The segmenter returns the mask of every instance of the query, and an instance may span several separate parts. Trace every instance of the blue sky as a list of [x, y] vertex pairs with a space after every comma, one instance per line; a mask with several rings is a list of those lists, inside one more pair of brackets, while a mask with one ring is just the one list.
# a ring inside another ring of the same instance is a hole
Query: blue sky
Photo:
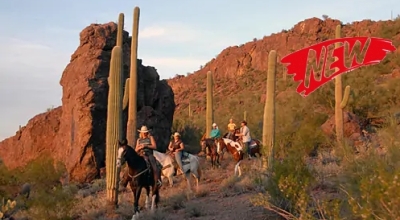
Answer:
[[194, 1], [172, 0], [168, 1], [142, 0], [131, 1], [123, 0], [88, 0], [84, 1], [70, 0], [45, 0], [1, 0], [0, 5], [0, 21], [2, 25], [0, 37], [0, 140], [13, 135], [20, 125], [25, 125], [30, 118], [52, 106], [61, 105], [61, 87], [59, 83], [62, 72], [79, 43], [79, 31], [92, 23], [105, 23], [111, 21], [116, 21], [120, 12], [125, 13], [125, 29], [131, 33], [133, 8], [138, 5], [141, 9], [138, 57], [147, 65], [155, 66], [162, 78], [169, 78], [175, 75], [194, 71], [221, 52], [226, 47], [244, 43], [284, 29], [289, 29], [302, 20], [313, 17], [321, 18], [324, 13], [332, 18], [339, 19], [346, 23], [363, 19], [382, 20], [390, 19], [392, 9], [394, 15], [400, 14], [400, 1], [394, 0], [371, 1], [367, 0], [346, 0], [327, 1], [305, 0], [301, 1], [289, 0], [274, 1], [260, 0], [239, 1], [235, 0], [210, 0]]

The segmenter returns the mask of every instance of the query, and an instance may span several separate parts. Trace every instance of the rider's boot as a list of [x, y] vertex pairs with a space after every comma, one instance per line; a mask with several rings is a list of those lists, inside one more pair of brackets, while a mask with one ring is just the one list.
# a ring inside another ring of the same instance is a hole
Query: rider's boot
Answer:
[[153, 157], [149, 157], [149, 161], [152, 168], [154, 174], [156, 175], [157, 179], [157, 183], [158, 187], [161, 187], [162, 185], [161, 174], [161, 170], [159, 170], [156, 163], [156, 159]]

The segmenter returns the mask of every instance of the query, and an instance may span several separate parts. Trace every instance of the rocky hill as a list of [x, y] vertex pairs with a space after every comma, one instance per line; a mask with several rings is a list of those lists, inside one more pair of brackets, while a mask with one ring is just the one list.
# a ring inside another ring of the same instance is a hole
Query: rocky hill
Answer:
[[[0, 142], [0, 158], [9, 169], [23, 166], [30, 162], [43, 156], [48, 156], [65, 164], [71, 181], [88, 182], [99, 176], [100, 169], [105, 167], [105, 140], [108, 85], [107, 80], [109, 71], [111, 52], [116, 43], [117, 26], [114, 22], [101, 25], [93, 24], [85, 28], [80, 34], [80, 44], [72, 56], [70, 62], [63, 72], [60, 83], [63, 88], [62, 106], [34, 117], [13, 136]], [[160, 81], [159, 76], [155, 68], [141, 65], [141, 60], [138, 60], [138, 128], [144, 124], [151, 128], [153, 134], [156, 138], [158, 146], [165, 149], [169, 143], [170, 133], [175, 105], [173, 92], [164, 79]], [[126, 79], [129, 75], [130, 57], [130, 45], [131, 41], [128, 32], [124, 32], [123, 42], [124, 60], [124, 74]], [[125, 124], [127, 119], [125, 111]]]
[[[177, 106], [175, 113], [177, 119], [186, 120], [191, 110], [191, 118], [190, 123], [194, 124], [203, 131], [205, 124], [206, 71], [214, 72], [215, 88], [215, 122], [226, 124], [229, 117], [233, 117], [237, 121], [243, 119], [243, 112], [247, 111], [247, 119], [251, 122], [250, 126], [255, 130], [259, 127], [262, 114], [266, 81], [267, 59], [269, 50], [276, 50], [278, 54], [278, 59], [292, 52], [319, 42], [334, 38], [335, 26], [342, 23], [338, 20], [330, 19], [323, 20], [316, 18], [311, 18], [300, 22], [291, 29], [276, 33], [259, 40], [255, 39], [239, 46], [232, 46], [225, 49], [215, 58], [206, 63], [201, 69], [187, 76], [179, 76], [169, 80], [168, 83], [173, 89]], [[347, 37], [356, 36], [373, 36], [393, 39], [393, 44], [399, 49], [396, 53], [400, 52], [400, 20], [391, 21], [377, 21], [365, 20], [348, 24], [343, 24], [342, 35]], [[399, 77], [399, 62], [397, 57], [389, 55], [383, 62], [385, 66], [380, 69], [377, 75], [393, 74], [393, 77]], [[279, 91], [294, 89], [298, 84], [286, 85], [282, 90], [282, 84], [278, 84], [280, 87]], [[287, 69], [280, 64], [278, 70], [278, 78], [282, 78], [282, 74]], [[288, 80], [289, 84], [292, 80], [289, 75]], [[281, 94], [278, 98], [287, 95]], [[225, 125], [220, 127], [225, 129]]]

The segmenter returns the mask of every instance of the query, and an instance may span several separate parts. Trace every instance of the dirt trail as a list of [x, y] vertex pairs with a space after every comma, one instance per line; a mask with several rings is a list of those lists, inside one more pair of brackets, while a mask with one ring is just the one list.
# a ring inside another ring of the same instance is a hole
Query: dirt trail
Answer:
[[[176, 184], [173, 188], [163, 187], [161, 191], [162, 199], [160, 212], [154, 215], [145, 215], [141, 219], [188, 219], [211, 220], [215, 219], [222, 220], [239, 220], [252, 219], [256, 220], [273, 219], [275, 218], [263, 208], [254, 206], [250, 200], [256, 196], [257, 192], [254, 187], [254, 183], [245, 170], [252, 171], [251, 167], [259, 164], [259, 160], [251, 161], [244, 161], [242, 166], [243, 174], [241, 178], [233, 178], [234, 162], [231, 157], [226, 157], [222, 162], [222, 167], [214, 170], [210, 170], [210, 162], [201, 157], [201, 163], [203, 171], [203, 176], [200, 185], [200, 189], [195, 198], [187, 200], [185, 196], [186, 186], [186, 180], [181, 176], [175, 177]], [[130, 190], [127, 196], [133, 198]]]

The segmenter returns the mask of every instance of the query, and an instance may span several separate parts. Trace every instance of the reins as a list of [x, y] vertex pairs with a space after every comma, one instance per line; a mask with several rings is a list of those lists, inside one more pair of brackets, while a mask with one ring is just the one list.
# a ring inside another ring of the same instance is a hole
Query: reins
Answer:
[[133, 176], [129, 173], [131, 172], [128, 172], [128, 175], [131, 179], [132, 177], [132, 180], [136, 178], [144, 173], [149, 170], [149, 167], [146, 168], [146, 169]]

